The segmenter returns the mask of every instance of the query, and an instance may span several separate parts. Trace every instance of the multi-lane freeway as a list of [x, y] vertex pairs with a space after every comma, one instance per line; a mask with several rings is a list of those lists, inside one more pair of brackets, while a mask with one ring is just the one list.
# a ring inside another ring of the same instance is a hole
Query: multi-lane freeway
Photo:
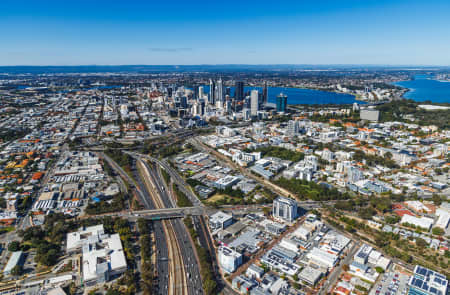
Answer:
[[[168, 249], [163, 226], [161, 221], [154, 221], [153, 225], [155, 237], [155, 243], [157, 251], [157, 259], [155, 269], [157, 269], [157, 283], [154, 291], [158, 294], [168, 294], [169, 283], [168, 276]], [[127, 174], [117, 163], [104, 153], [99, 153], [100, 156], [109, 163], [109, 164], [121, 177], [127, 181], [132, 189], [135, 189], [136, 193], [145, 209], [150, 210], [156, 208], [151, 199], [146, 187], [143, 183], [139, 174], [135, 168], [133, 171], [134, 177], [136, 181]]]
[[[203, 294], [203, 291], [198, 261], [195, 258], [195, 251], [192, 244], [187, 230], [181, 220], [177, 219], [165, 221], [166, 229], [168, 231], [173, 231], [175, 235], [170, 238], [176, 237], [176, 241], [171, 240], [170, 243], [174, 243], [178, 244], [179, 258], [175, 251], [170, 251], [176, 254], [173, 259], [181, 258], [182, 262], [176, 264], [175, 271], [178, 272], [173, 280], [178, 280], [174, 283], [169, 281], [169, 283], [174, 284], [175, 287], [183, 282], [186, 286], [187, 294]], [[157, 170], [159, 168], [153, 164], [149, 165], [146, 161], [135, 155], [133, 155], [140, 165], [143, 173], [139, 173], [139, 178], [141, 182], [145, 182], [146, 186], [152, 192], [149, 192], [148, 196], [153, 199], [153, 203], [156, 203], [158, 208], [171, 208], [175, 207], [175, 200], [167, 188], [160, 174]], [[184, 288], [173, 288], [172, 290], [181, 292]], [[177, 278], [180, 273], [185, 277], [182, 278]], [[183, 294], [181, 293], [175, 292], [175, 294]]]

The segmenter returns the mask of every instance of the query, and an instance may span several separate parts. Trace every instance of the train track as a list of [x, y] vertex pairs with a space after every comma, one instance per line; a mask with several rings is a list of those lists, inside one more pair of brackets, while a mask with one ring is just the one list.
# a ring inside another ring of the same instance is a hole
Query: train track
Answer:
[[[170, 220], [164, 220], [162, 223], [164, 230], [168, 249], [169, 269], [169, 285], [168, 294], [173, 295], [188, 295], [184, 262], [178, 239], [174, 229], [174, 226]], [[152, 181], [148, 166], [142, 160], [137, 160], [137, 165], [139, 172], [143, 175], [144, 183], [147, 187], [156, 209], [160, 209], [167, 208], [164, 203], [157, 191], [156, 185]]]

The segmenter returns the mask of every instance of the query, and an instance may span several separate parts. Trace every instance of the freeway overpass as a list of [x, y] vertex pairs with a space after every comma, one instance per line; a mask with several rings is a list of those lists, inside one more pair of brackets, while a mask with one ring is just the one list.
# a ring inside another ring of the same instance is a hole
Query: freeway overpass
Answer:
[[94, 216], [89, 216], [90, 218], [110, 216], [114, 217], [115, 216], [125, 218], [132, 220], [140, 218], [148, 219], [153, 220], [158, 220], [179, 218], [183, 218], [187, 216], [198, 216], [206, 214], [203, 207], [178, 207], [176, 208], [169, 208], [157, 209], [143, 210], [128, 212], [121, 211], [123, 212], [110, 213]]

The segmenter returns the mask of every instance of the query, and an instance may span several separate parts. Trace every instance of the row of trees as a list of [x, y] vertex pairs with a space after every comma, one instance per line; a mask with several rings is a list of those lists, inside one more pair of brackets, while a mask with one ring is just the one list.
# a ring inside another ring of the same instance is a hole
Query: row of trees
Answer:
[[100, 200], [102, 201], [95, 203], [89, 203], [85, 210], [86, 213], [90, 215], [105, 214], [103, 213], [117, 212], [123, 210], [125, 207], [125, 200], [126, 200], [128, 196], [122, 193], [118, 193], [111, 201]]
[[355, 150], [353, 157], [354, 160], [360, 162], [361, 162], [365, 160], [367, 166], [374, 166], [379, 165], [390, 168], [399, 168], [399, 167], [393, 159], [392, 161], [392, 154], [388, 153], [387, 153], [385, 157], [378, 156], [374, 155], [369, 155], [360, 150]]
[[180, 207], [192, 207], [193, 205], [191, 201], [189, 199], [178, 187], [174, 182], [172, 185], [172, 187], [174, 192], [177, 199], [177, 206]]
[[350, 197], [347, 193], [343, 193], [339, 192], [336, 188], [330, 188], [327, 186], [319, 184], [315, 182], [297, 179], [289, 179], [282, 177], [280, 179], [273, 181], [278, 185], [284, 188], [297, 195], [301, 199], [306, 200], [308, 199], [316, 201], [341, 200], [349, 199]]
[[214, 278], [214, 270], [212, 266], [212, 260], [210, 255], [208, 251], [198, 243], [197, 234], [193, 225], [191, 217], [186, 217], [184, 221], [193, 240], [195, 245], [200, 264], [200, 269], [202, 280], [203, 288], [206, 295], [211, 295], [216, 293], [217, 284]]
[[[418, 108], [419, 103], [412, 100], [401, 99], [403, 100], [393, 100], [392, 102], [383, 104], [377, 107], [380, 111], [381, 115], [380, 118], [382, 122], [391, 121], [406, 121], [403, 119], [403, 115], [408, 114], [412, 115], [416, 120], [413, 122], [422, 125], [435, 125], [442, 129], [450, 129], [450, 110], [446, 110], [426, 111]], [[430, 102], [420, 102], [423, 103], [432, 103]]]
[[[253, 151], [260, 152], [261, 152], [262, 156], [266, 156], [275, 157], [285, 160], [296, 162], [303, 160], [304, 156], [304, 154], [300, 152], [290, 150], [285, 148], [273, 146], [270, 146], [266, 147], [262, 147], [255, 150]], [[249, 153], [252, 150], [248, 150]]]
[[137, 222], [138, 228], [140, 235], [141, 261], [142, 259], [141, 271], [142, 287], [143, 295], [152, 294], [153, 282], [154, 277], [153, 272], [151, 261], [152, 250], [151, 237], [150, 238], [151, 231], [149, 223], [150, 222], [146, 220], [141, 218]]

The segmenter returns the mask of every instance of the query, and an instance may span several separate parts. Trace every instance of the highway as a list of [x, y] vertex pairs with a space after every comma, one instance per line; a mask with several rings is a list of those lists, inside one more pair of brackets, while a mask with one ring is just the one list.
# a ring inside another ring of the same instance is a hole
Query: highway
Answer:
[[[155, 268], [158, 274], [157, 278], [156, 287], [153, 291], [157, 294], [168, 294], [169, 279], [168, 281], [168, 247], [166, 241], [164, 228], [161, 221], [153, 221], [153, 227], [155, 234], [155, 243], [157, 251], [156, 255], [157, 259]], [[99, 153], [99, 156], [106, 160], [110, 165], [119, 175], [129, 183], [130, 187], [135, 189], [143, 206], [148, 210], [157, 209], [151, 200], [150, 195], [142, 181], [137, 170], [133, 170], [133, 176], [135, 177], [136, 181], [129, 176], [117, 163], [104, 153]]]
[[[192, 244], [187, 230], [182, 221], [178, 219], [163, 221], [167, 226], [168, 230], [173, 229], [176, 239], [175, 243], [178, 245], [182, 261], [183, 269], [176, 269], [184, 271], [184, 281], [185, 281], [188, 294], [203, 294], [203, 291], [198, 262], [195, 258], [195, 251]], [[153, 194], [149, 194], [149, 196], [153, 196], [153, 202], [159, 203], [156, 207], [163, 208], [175, 208], [175, 200], [169, 193], [163, 180], [160, 173], [157, 172], [157, 167], [153, 165], [150, 165], [140, 158], [133, 155], [145, 170], [143, 171], [148, 179], [148, 183], [147, 187], [150, 187], [154, 190]]]
[[160, 160], [147, 155], [126, 151], [124, 152], [136, 158], [146, 159], [152, 162], [157, 164], [165, 170], [170, 176], [173, 181], [177, 184], [179, 189], [188, 197], [194, 206], [204, 206], [203, 204], [197, 197], [189, 188], [190, 186], [186, 184], [182, 177], [164, 160]]

